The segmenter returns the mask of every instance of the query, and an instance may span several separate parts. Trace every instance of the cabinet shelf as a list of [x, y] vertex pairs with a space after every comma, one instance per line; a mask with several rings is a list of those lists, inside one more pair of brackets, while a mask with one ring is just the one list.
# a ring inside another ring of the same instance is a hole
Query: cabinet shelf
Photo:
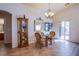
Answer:
[[[18, 26], [17, 30], [18, 28], [17, 32], [18, 36], [17, 34], [18, 38], [18, 45], [20, 48], [25, 47], [27, 47], [29, 45], [28, 42], [28, 19], [24, 17], [25, 18], [20, 17], [18, 18], [17, 19], [17, 25], [18, 23], [17, 28]], [[27, 28], [23, 28], [23, 26], [25, 27]]]

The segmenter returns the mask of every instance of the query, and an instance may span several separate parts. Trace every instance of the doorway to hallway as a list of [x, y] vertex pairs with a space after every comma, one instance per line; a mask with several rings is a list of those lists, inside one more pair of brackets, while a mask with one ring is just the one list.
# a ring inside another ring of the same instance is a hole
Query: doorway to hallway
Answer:
[[5, 46], [3, 46], [4, 40], [4, 19], [2, 18], [0, 18], [0, 46], [1, 48]]
[[0, 10], [0, 48], [12, 48], [12, 14], [10, 14], [10, 13], [6, 11]]

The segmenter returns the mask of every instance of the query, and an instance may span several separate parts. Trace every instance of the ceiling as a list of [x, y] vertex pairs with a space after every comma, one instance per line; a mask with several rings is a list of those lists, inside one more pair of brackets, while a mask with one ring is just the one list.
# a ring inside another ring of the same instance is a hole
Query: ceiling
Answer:
[[[46, 11], [49, 7], [49, 3], [26, 3], [23, 5], [26, 5], [37, 10], [42, 10]], [[50, 3], [50, 7], [54, 12], [58, 12], [65, 8], [65, 4], [68, 4], [66, 3]], [[70, 3], [70, 6], [74, 4], [72, 3]]]

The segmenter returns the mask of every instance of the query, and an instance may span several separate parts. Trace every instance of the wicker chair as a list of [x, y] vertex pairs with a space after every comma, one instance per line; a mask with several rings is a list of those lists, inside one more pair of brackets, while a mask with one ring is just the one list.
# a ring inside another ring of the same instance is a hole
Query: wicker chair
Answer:
[[55, 44], [55, 41], [54, 41], [56, 33], [53, 31], [51, 31], [49, 35], [50, 43], [51, 46], [52, 44], [52, 40], [53, 40]]
[[41, 40], [41, 36], [39, 32], [37, 32], [35, 33], [36, 41], [35, 46], [36, 48], [40, 48], [40, 50], [43, 46], [43, 44]]

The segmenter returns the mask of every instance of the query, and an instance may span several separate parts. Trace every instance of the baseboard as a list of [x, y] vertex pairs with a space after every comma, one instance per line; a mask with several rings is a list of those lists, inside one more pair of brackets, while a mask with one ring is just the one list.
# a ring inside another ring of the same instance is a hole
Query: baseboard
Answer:
[[68, 41], [72, 43], [79, 44], [78, 42], [74, 42], [69, 40], [64, 40], [67, 41]]

